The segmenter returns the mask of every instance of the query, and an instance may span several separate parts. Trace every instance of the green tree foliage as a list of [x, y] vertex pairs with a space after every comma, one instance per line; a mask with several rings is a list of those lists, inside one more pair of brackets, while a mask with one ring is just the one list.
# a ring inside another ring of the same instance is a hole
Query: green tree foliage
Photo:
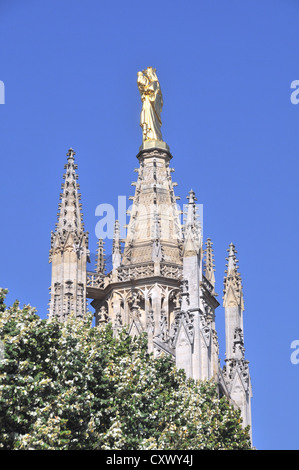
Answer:
[[239, 411], [233, 409], [225, 398], [218, 398], [216, 385], [210, 382], [197, 382], [187, 379], [182, 371], [177, 371], [168, 356], [154, 359], [147, 351], [146, 336], [131, 338], [124, 329], [115, 337], [111, 325], [91, 327], [92, 315], [81, 321], [72, 317], [62, 324], [55, 319], [45, 320], [40, 318], [32, 307], [26, 305], [21, 310], [17, 301], [10, 309], [4, 306], [6, 291], [0, 289], [0, 339], [4, 344], [4, 358], [0, 362], [0, 448], [5, 449], [170, 449], [178, 450], [205, 449], [250, 449], [249, 431], [242, 428]]

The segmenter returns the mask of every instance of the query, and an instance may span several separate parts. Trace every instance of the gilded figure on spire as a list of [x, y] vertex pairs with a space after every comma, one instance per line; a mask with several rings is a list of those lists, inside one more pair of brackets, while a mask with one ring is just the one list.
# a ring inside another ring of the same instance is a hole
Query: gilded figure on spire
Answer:
[[137, 73], [137, 81], [142, 103], [142, 107], [140, 119], [140, 126], [142, 127], [143, 135], [143, 142], [153, 140], [162, 141], [162, 136], [160, 128], [162, 123], [160, 115], [163, 107], [163, 98], [159, 82], [156, 73], [156, 69], [149, 67], [146, 69]]

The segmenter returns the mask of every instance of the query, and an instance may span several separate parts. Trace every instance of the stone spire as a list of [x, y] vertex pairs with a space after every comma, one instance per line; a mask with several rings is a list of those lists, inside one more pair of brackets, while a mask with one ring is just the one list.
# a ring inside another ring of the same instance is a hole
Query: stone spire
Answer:
[[[171, 175], [172, 171], [169, 167], [169, 162], [172, 157], [168, 149], [148, 145], [148, 148], [142, 149], [137, 156], [140, 164], [137, 181], [131, 184], [136, 187], [129, 221], [122, 262], [125, 265], [131, 264], [150, 263], [157, 260], [157, 254], [159, 251], [160, 261], [167, 263], [173, 263], [181, 265], [180, 247], [182, 236], [177, 202], [179, 198], [174, 195], [174, 185]], [[159, 239], [160, 246], [156, 245]]]
[[215, 273], [214, 252], [212, 246], [214, 245], [209, 237], [206, 242], [205, 257], [205, 269], [204, 274], [206, 278], [210, 283], [214, 288], [215, 286]]
[[81, 212], [82, 204], [80, 203], [81, 195], [79, 192], [78, 176], [76, 173], [77, 165], [74, 158], [75, 153], [71, 147], [67, 154], [67, 164], [63, 165], [66, 171], [63, 176], [64, 182], [61, 186], [62, 192], [60, 195], [60, 199], [61, 203], [59, 205], [58, 221], [56, 225], [56, 232], [58, 232], [62, 235], [70, 231], [72, 231], [80, 236], [84, 229], [84, 225], [82, 220], [83, 216]]
[[226, 364], [223, 371], [230, 397], [235, 405], [241, 409], [241, 413], [244, 426], [251, 424], [251, 384], [248, 363], [245, 359], [244, 334], [243, 325], [243, 314], [244, 308], [243, 293], [241, 276], [238, 270], [238, 261], [236, 257], [237, 252], [233, 243], [229, 244], [228, 254], [224, 282], [224, 286], [223, 305], [225, 309], [225, 325], [226, 347]]
[[67, 162], [64, 167], [66, 171], [63, 177], [62, 191], [60, 195], [59, 211], [55, 231], [51, 233], [51, 246], [49, 256], [49, 261], [52, 265], [51, 299], [50, 300], [49, 317], [58, 316], [62, 322], [71, 312], [77, 316], [82, 317], [86, 311], [86, 264], [89, 260], [88, 239], [88, 232], [84, 232], [83, 216], [81, 212], [82, 206], [80, 202], [81, 196], [79, 192], [78, 176], [76, 173], [77, 166], [74, 158], [75, 152], [70, 148], [67, 154]]

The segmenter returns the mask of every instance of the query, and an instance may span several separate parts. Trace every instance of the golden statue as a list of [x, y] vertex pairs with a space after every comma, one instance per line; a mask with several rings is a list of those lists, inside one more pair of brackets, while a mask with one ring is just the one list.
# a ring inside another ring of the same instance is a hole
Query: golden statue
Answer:
[[146, 69], [137, 73], [137, 81], [142, 103], [142, 109], [140, 119], [140, 126], [142, 127], [143, 135], [143, 142], [153, 140], [162, 141], [162, 136], [160, 128], [162, 123], [160, 115], [163, 107], [163, 100], [160, 85], [156, 73], [156, 69], [149, 67]]

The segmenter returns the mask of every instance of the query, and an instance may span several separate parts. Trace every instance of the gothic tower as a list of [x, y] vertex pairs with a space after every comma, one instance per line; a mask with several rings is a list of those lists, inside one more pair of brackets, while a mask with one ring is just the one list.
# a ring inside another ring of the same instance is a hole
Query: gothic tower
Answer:
[[86, 264], [89, 259], [88, 242], [88, 232], [85, 232], [82, 218], [79, 188], [77, 181], [78, 177], [76, 173], [77, 166], [74, 159], [75, 152], [71, 149], [69, 149], [65, 166], [64, 182], [61, 189], [58, 217], [58, 221], [56, 225], [55, 231], [51, 233], [51, 246], [49, 256], [49, 261], [52, 265], [52, 277], [50, 291], [50, 296], [49, 317], [56, 316], [62, 321], [71, 313], [81, 318], [86, 311], [87, 300], [86, 299]]
[[[180, 286], [183, 266], [181, 253], [183, 245], [180, 219], [171, 174], [173, 170], [168, 166], [172, 157], [166, 144], [157, 142], [153, 145], [143, 146], [137, 156], [139, 164], [137, 181], [133, 183], [135, 191], [123, 252], [121, 250], [118, 220], [115, 224], [112, 258], [112, 270], [101, 283], [101, 279], [88, 272], [87, 291], [89, 296], [94, 299], [91, 305], [95, 308], [96, 324], [102, 321], [104, 312], [112, 322], [116, 331], [121, 325], [128, 325], [131, 334], [139, 334], [145, 330], [149, 337], [149, 349], [158, 356], [163, 350], [174, 357], [174, 352], [170, 330], [174, 320], [175, 310], [179, 304]], [[96, 286], [101, 286], [96, 291]]]
[[129, 214], [130, 218], [125, 239], [121, 241], [119, 221], [115, 220], [112, 253], [112, 269], [106, 273], [104, 240], [98, 241], [95, 271], [86, 271], [89, 258], [88, 243], [88, 233], [84, 231], [73, 150], [69, 149], [56, 229], [51, 238], [50, 261], [52, 265], [50, 316], [57, 315], [62, 322], [72, 312], [81, 318], [86, 310], [86, 298], [90, 299], [95, 312], [95, 325], [111, 322], [116, 336], [120, 328], [126, 326], [132, 336], [147, 333], [149, 350], [156, 358], [161, 354], [169, 355], [178, 368], [184, 369], [188, 378], [214, 380], [218, 385], [220, 394], [226, 394], [233, 404], [241, 409], [244, 425], [251, 424], [251, 387], [248, 363], [244, 357], [243, 316], [244, 306], [241, 279], [238, 269], [234, 245], [230, 244], [224, 288], [223, 304], [225, 312], [226, 336], [226, 351], [225, 368], [220, 368], [218, 339], [216, 331], [215, 312], [220, 305], [215, 290], [215, 267], [212, 241], [208, 238], [204, 247], [201, 221], [198, 213], [195, 192], [190, 190], [184, 214], [185, 219], [183, 224], [175, 192], [176, 183], [172, 179], [173, 168], [169, 166], [173, 157], [167, 144], [162, 140], [160, 115], [163, 103], [161, 89], [154, 69], [150, 68], [138, 73], [138, 87], [141, 95], [142, 107], [140, 124], [142, 128], [143, 141], [138, 153], [137, 181], [131, 184], [136, 188]]
[[198, 218], [195, 191], [189, 192], [185, 224], [181, 225], [180, 214], [174, 190], [176, 184], [172, 180], [173, 169], [169, 166], [172, 156], [167, 145], [162, 140], [143, 143], [137, 157], [139, 164], [137, 181], [133, 183], [135, 191], [123, 252], [121, 249], [118, 220], [115, 224], [112, 258], [112, 271], [105, 276], [101, 273], [87, 273], [87, 296], [93, 299], [92, 305], [95, 309], [96, 324], [106, 321], [111, 321], [116, 333], [118, 328], [127, 325], [131, 334], [135, 336], [147, 331], [149, 347], [156, 357], [163, 352], [171, 356], [179, 369], [183, 368], [188, 376], [197, 379], [217, 379], [219, 372], [218, 343], [215, 325], [215, 310], [219, 305], [214, 288], [213, 261], [211, 242], [207, 246], [207, 259], [205, 268], [208, 273], [207, 278], [203, 273], [203, 262], [204, 254], [201, 225]]

